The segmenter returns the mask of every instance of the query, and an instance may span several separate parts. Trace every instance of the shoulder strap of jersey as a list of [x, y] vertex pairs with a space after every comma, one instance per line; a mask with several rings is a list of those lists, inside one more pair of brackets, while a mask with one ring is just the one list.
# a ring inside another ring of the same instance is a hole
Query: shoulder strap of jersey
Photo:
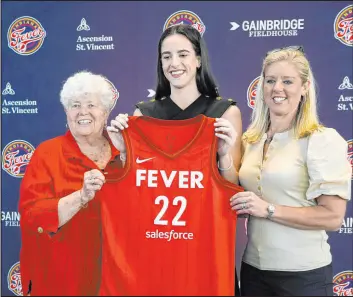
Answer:
[[180, 112], [180, 108], [178, 108], [176, 104], [168, 97], [162, 97], [164, 98], [158, 100], [154, 99], [153, 99], [149, 101], [142, 101], [138, 103], [135, 105], [140, 111], [143, 115], [155, 118], [168, 120], [175, 119], [177, 118], [175, 118]]
[[215, 98], [211, 104], [210, 104], [205, 112], [205, 116], [211, 117], [214, 118], [220, 118], [229, 107], [229, 106], [234, 105], [236, 105], [236, 102], [231, 99], [223, 99], [220, 97]]
[[136, 104], [135, 103], [135, 107], [139, 109], [143, 115], [147, 116], [154, 117], [154, 114], [159, 111], [160, 107], [159, 105], [160, 102], [157, 100], [152, 99], [151, 101], [142, 101]]

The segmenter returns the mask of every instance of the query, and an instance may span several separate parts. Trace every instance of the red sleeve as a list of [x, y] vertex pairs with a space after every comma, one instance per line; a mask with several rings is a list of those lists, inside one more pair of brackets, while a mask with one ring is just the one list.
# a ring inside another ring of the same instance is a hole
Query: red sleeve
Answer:
[[33, 284], [33, 279], [36, 274], [35, 270], [37, 262], [36, 263], [38, 250], [37, 239], [38, 233], [34, 232], [30, 229], [29, 229], [27, 224], [22, 223], [22, 217], [20, 226], [21, 230], [21, 246], [19, 258], [20, 260], [20, 273], [21, 277], [22, 289], [23, 296], [27, 296], [30, 292], [31, 286], [30, 287], [31, 281]]
[[[31, 259], [32, 259], [31, 255], [27, 254], [26, 254], [30, 249], [30, 247], [26, 247], [23, 243], [21, 248], [20, 255], [20, 272], [21, 276], [22, 290], [23, 296], [27, 296], [30, 291], [30, 283], [34, 274], [32, 273], [35, 263], [35, 261], [32, 261], [33, 264], [31, 264]], [[33, 243], [32, 246], [33, 248]]]
[[41, 148], [41, 146], [38, 146], [33, 155], [27, 168], [20, 187], [19, 209], [21, 220], [21, 225], [25, 225], [25, 229], [40, 233], [45, 232], [49, 233], [57, 232], [58, 228], [58, 204], [60, 197], [59, 198], [55, 196], [53, 177], [48, 161], [53, 160], [53, 152], [46, 151]]

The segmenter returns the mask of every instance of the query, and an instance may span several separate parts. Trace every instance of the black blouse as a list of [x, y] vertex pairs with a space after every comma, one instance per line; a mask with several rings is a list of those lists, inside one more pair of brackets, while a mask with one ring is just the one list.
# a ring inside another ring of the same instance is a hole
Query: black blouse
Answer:
[[223, 99], [220, 97], [216, 98], [212, 98], [200, 95], [197, 99], [184, 110], [174, 103], [169, 96], [159, 100], [152, 99], [151, 101], [143, 102], [143, 101], [135, 105], [140, 110], [143, 115], [155, 118], [169, 120], [180, 120], [192, 118], [200, 114], [213, 118], [217, 118], [221, 117], [228, 108], [232, 105], [236, 105], [236, 102], [231, 99]]

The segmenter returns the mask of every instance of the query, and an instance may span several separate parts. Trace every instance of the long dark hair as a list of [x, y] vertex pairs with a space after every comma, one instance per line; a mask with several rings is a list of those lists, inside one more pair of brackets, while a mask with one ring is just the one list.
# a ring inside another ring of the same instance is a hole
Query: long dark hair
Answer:
[[174, 34], [180, 34], [186, 37], [191, 43], [195, 51], [196, 55], [200, 57], [201, 65], [197, 70], [196, 75], [196, 82], [198, 90], [201, 94], [211, 97], [218, 97], [219, 95], [217, 86], [213, 75], [210, 68], [208, 54], [206, 45], [198, 30], [189, 25], [183, 24], [172, 26], [164, 31], [160, 38], [158, 46], [157, 78], [158, 79], [157, 84], [155, 98], [157, 100], [170, 95], [171, 91], [170, 84], [163, 73], [161, 57], [161, 47], [164, 40], [167, 37]]

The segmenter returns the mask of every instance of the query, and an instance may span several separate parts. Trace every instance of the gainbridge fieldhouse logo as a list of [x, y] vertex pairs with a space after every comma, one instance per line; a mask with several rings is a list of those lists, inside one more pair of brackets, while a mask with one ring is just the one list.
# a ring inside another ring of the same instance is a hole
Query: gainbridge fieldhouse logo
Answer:
[[9, 269], [7, 279], [8, 284], [8, 288], [11, 292], [17, 296], [23, 296], [22, 291], [22, 285], [20, 271], [20, 262], [17, 262]]
[[260, 77], [261, 76], [257, 77], [250, 83], [250, 84], [247, 90], [247, 103], [249, 107], [253, 109], [255, 104], [255, 100], [257, 91], [258, 84]]
[[113, 95], [112, 99], [114, 102], [111, 108], [111, 111], [115, 106], [117, 101], [120, 95], [118, 91], [112, 82], [110, 81], [106, 78], [105, 80], [107, 81], [110, 86], [112, 93], [112, 97]]
[[43, 45], [44, 39], [46, 36], [46, 32], [43, 27], [38, 20], [32, 17], [26, 16], [18, 18], [9, 26], [7, 37], [8, 37], [8, 46], [16, 53], [20, 55], [30, 55], [38, 51], [41, 47]]
[[344, 271], [335, 275], [333, 279], [334, 286], [333, 290], [334, 294], [334, 296], [353, 296], [353, 271]]
[[352, 169], [352, 181], [353, 179], [353, 139], [351, 139], [347, 141], [348, 145], [348, 149], [347, 156], [349, 162], [350, 162]]
[[190, 25], [196, 29], [200, 32], [201, 36], [203, 35], [206, 29], [206, 27], [200, 18], [196, 13], [186, 10], [181, 10], [172, 14], [166, 21], [163, 28], [163, 31], [168, 28], [175, 25], [182, 24], [186, 24]]
[[334, 34], [335, 38], [345, 45], [348, 46], [353, 46], [353, 5], [349, 5], [341, 10], [337, 15], [334, 22]]
[[5, 146], [2, 152], [2, 169], [10, 175], [14, 177], [21, 178], [23, 177], [27, 166], [33, 154], [35, 149], [29, 142], [22, 140], [14, 140]]

